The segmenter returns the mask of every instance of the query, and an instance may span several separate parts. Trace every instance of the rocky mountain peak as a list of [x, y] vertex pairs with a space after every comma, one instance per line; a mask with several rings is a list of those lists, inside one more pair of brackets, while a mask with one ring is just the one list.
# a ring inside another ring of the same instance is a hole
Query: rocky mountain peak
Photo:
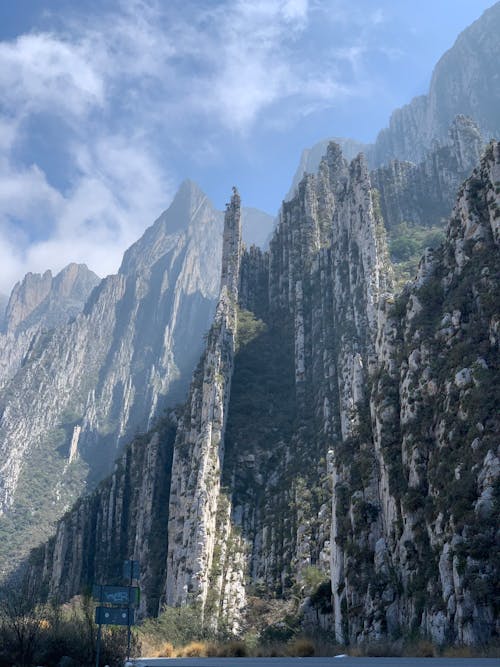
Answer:
[[6, 321], [8, 329], [14, 329], [31, 314], [34, 309], [43, 302], [48, 295], [52, 286], [53, 278], [51, 270], [47, 270], [43, 275], [29, 272], [24, 279], [16, 284], [13, 289], [6, 310]]
[[7, 331], [14, 331], [20, 327], [27, 327], [37, 323], [49, 328], [61, 323], [80, 312], [87, 297], [100, 280], [98, 276], [83, 264], [72, 263], [65, 267], [54, 277], [51, 271], [47, 270], [42, 274], [29, 273], [19, 282], [13, 288], [5, 313], [5, 324]]

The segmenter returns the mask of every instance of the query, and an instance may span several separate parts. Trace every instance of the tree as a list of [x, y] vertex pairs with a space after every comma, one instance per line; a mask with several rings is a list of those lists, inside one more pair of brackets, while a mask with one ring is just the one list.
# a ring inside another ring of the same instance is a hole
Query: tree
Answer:
[[33, 657], [38, 647], [44, 626], [48, 624], [46, 607], [37, 603], [37, 589], [33, 581], [26, 576], [19, 575], [0, 586], [0, 662], [8, 660], [7, 664], [14, 664], [23, 667], [33, 664]]

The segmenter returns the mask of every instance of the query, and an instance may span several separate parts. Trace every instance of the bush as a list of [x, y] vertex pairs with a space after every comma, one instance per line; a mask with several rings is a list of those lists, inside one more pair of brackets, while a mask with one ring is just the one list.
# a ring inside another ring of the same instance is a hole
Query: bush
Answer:
[[162, 657], [169, 658], [174, 656], [174, 647], [172, 643], [167, 641], [162, 643], [155, 651], [155, 655], [151, 657]]
[[207, 657], [209, 650], [209, 645], [204, 642], [195, 641], [190, 643], [181, 649], [178, 653], [178, 657]]
[[247, 646], [244, 641], [238, 640], [234, 640], [220, 645], [212, 645], [211, 650], [211, 654], [209, 651], [209, 656], [212, 655], [215, 657], [246, 657], [250, 654]]
[[287, 654], [292, 657], [311, 657], [315, 655], [315, 646], [314, 642], [307, 638], [302, 637], [302, 638], [299, 637], [290, 643], [287, 648]]
[[203, 628], [200, 612], [194, 607], [185, 606], [183, 607], [165, 607], [159, 617], [145, 620], [140, 629], [140, 635], [149, 643], [153, 645], [161, 645], [162, 643], [169, 642], [175, 647], [180, 647], [185, 646], [189, 643], [206, 639], [206, 632]]

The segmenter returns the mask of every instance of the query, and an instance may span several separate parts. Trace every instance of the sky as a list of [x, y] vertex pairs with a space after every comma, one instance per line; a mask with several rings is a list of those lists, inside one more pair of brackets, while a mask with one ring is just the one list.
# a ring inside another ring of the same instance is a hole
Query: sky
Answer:
[[302, 149], [328, 136], [343, 136], [371, 142], [388, 122], [391, 111], [427, 91], [433, 67], [463, 29], [495, 3], [488, 0], [199, 0], [6, 0], [0, 3], [0, 293], [6, 294], [26, 272], [58, 271], [71, 261], [84, 262], [101, 277], [117, 270], [124, 250], [168, 207], [181, 181], [188, 177], [196, 181], [218, 208], [223, 208], [236, 184], [245, 204], [275, 214], [290, 186]]

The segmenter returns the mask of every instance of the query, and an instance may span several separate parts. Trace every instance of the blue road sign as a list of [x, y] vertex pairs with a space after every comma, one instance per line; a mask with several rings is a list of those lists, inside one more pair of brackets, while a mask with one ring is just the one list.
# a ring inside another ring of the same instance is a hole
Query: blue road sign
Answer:
[[129, 580], [135, 579], [139, 579], [140, 572], [139, 569], [139, 561], [135, 560], [125, 560], [123, 564], [123, 578]]
[[125, 626], [130, 625], [134, 625], [135, 621], [134, 609], [130, 608], [104, 607], [97, 607], [95, 611], [95, 622], [99, 625], [120, 625]]
[[92, 596], [97, 600], [102, 603], [117, 605], [126, 605], [139, 606], [139, 587], [126, 586], [94, 585], [92, 591]]

